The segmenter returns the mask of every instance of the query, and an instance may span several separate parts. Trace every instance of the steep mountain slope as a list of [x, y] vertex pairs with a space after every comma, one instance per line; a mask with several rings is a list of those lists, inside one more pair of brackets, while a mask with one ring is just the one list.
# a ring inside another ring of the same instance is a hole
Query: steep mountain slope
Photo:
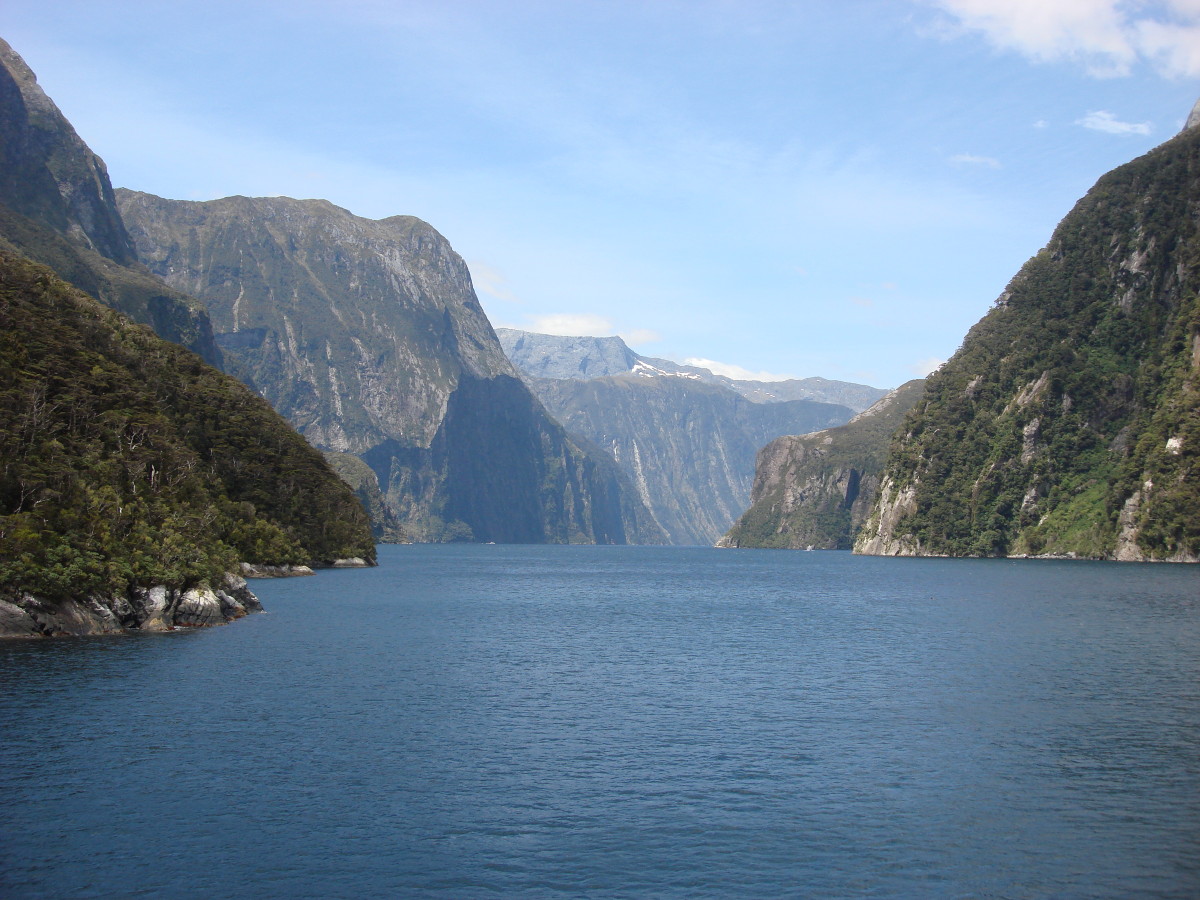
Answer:
[[1193, 127], [1158, 148], [1104, 176], [1059, 225], [1047, 247], [1026, 263], [988, 314], [972, 329], [953, 358], [928, 380], [925, 395], [891, 449], [876, 509], [855, 548], [866, 553], [976, 555], [1047, 554], [1126, 559], [1196, 560], [1200, 552], [1200, 127]]
[[542, 402], [567, 429], [611, 453], [635, 483], [642, 499], [674, 544], [713, 544], [748, 505], [756, 449], [780, 434], [812, 431], [846, 422], [852, 411], [846, 407], [803, 400], [766, 404], [754, 403], [722, 386], [679, 377], [645, 377], [623, 375], [586, 380], [531, 379], [529, 383]]
[[90, 633], [214, 623], [243, 614], [258, 604], [236, 577], [227, 576], [243, 561], [266, 564], [331, 564], [340, 557], [374, 561], [374, 546], [362, 507], [320, 456], [261, 399], [234, 379], [216, 371], [187, 350], [163, 340], [61, 281], [47, 268], [6, 252], [0, 254], [0, 634]]
[[218, 341], [232, 370], [241, 373], [318, 448], [361, 457], [375, 474], [389, 510], [412, 539], [514, 542], [662, 542], [662, 535], [610, 460], [595, 458], [567, 437], [515, 375], [476, 299], [466, 265], [439, 233], [417, 218], [399, 216], [377, 221], [359, 218], [325, 201], [234, 197], [203, 203], [175, 201], [123, 190], [116, 197], [141, 259], [170, 285], [204, 299], [218, 333]]
[[770, 403], [791, 400], [812, 400], [846, 406], [856, 412], [864, 410], [888, 392], [870, 386], [815, 377], [770, 382], [734, 379], [715, 374], [708, 369], [640, 355], [631, 350], [620, 337], [577, 337], [541, 334], [508, 328], [497, 328], [496, 332], [505, 353], [523, 375], [532, 378], [583, 379], [629, 374], [647, 378], [674, 377], [723, 386], [757, 403]]
[[137, 262], [135, 251], [117, 210], [105, 165], [84, 143], [36, 81], [35, 75], [8, 44], [0, 39], [0, 245], [50, 266], [63, 278], [107, 304], [154, 328], [160, 335], [192, 349], [214, 365], [222, 359], [214, 343], [208, 317], [200, 304], [163, 284]]
[[801, 549], [850, 549], [876, 498], [882, 470], [892, 436], [923, 392], [923, 379], [906, 383], [842, 426], [810, 434], [779, 437], [758, 452], [750, 507], [717, 545], [723, 547], [759, 547]]

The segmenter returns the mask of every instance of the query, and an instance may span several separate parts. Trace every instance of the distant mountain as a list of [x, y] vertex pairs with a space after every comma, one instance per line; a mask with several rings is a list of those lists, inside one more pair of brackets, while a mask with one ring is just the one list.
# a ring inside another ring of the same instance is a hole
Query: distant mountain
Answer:
[[791, 400], [812, 400], [846, 406], [857, 412], [865, 409], [888, 392], [870, 386], [815, 377], [777, 381], [738, 380], [715, 374], [707, 369], [640, 355], [630, 349], [620, 337], [573, 337], [541, 334], [508, 328], [499, 328], [495, 331], [505, 352], [521, 374], [534, 378], [583, 379], [629, 374], [647, 378], [678, 377], [726, 387], [756, 403], [770, 403]]
[[142, 323], [152, 326], [161, 336], [192, 349], [213, 365], [222, 362], [206, 312], [197, 301], [164, 285], [137, 262], [135, 250], [116, 207], [105, 164], [85, 144], [38, 84], [32, 71], [7, 43], [0, 39], [0, 246], [46, 264], [75, 286]]
[[846, 407], [803, 400], [769, 404], [754, 403], [723, 386], [682, 378], [621, 375], [582, 380], [560, 379], [530, 379], [530, 386], [554, 416], [571, 432], [610, 452], [635, 485], [641, 498], [675, 545], [712, 545], [748, 505], [757, 448], [780, 434], [811, 431], [845, 422], [853, 413]]
[[925, 394], [891, 447], [876, 507], [855, 548], [862, 553], [926, 555], [1058, 555], [1139, 560], [1200, 560], [1200, 215], [1200, 121], [1194, 111], [1191, 128], [1147, 154], [1106, 174], [1060, 223], [1046, 247], [1024, 265], [990, 312], [970, 330], [960, 349], [927, 383]]
[[161, 630], [177, 625], [217, 624], [259, 607], [237, 574], [240, 563], [329, 565], [350, 557], [373, 563], [375, 550], [363, 508], [320, 456], [262, 400], [236, 380], [213, 369], [186, 349], [165, 341], [58, 279], [50, 269], [5, 251], [0, 253], [0, 636]]
[[[227, 366], [251, 383], [315, 445], [329, 453], [355, 456], [373, 471], [390, 520], [414, 540], [586, 543], [657, 543], [665, 539], [613, 461], [573, 442], [517, 377], [476, 299], [467, 268], [448, 242], [429, 225], [407, 215], [369, 221], [321, 200], [233, 197], [198, 204], [122, 190], [116, 196], [142, 262], [172, 286], [201, 298], [208, 307]], [[361, 499], [378, 510], [360, 465], [337, 465], [359, 485]], [[377, 534], [387, 525], [376, 515]]]
[[923, 391], [924, 380], [913, 380], [901, 386], [842, 426], [805, 435], [783, 436], [771, 442], [758, 453], [750, 507], [717, 545], [731, 548], [850, 549], [874, 502], [891, 438]]

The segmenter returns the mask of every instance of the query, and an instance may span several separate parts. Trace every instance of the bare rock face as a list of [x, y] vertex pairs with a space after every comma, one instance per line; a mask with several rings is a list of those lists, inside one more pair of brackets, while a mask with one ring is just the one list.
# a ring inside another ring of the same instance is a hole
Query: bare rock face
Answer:
[[[321, 200], [233, 197], [202, 203], [175, 201], [123, 190], [116, 195], [142, 261], [172, 286], [202, 298], [207, 305], [229, 370], [258, 389], [313, 445], [329, 453], [356, 456], [369, 466], [388, 510], [376, 519], [377, 535], [400, 534], [414, 540], [604, 543], [662, 542], [662, 535], [614, 465], [575, 444], [529, 393], [506, 358], [475, 295], [467, 266], [444, 238], [426, 223], [406, 215], [370, 221]], [[361, 495], [370, 505], [377, 493], [345, 459], [338, 471], [352, 471]]]
[[1186, 122], [1183, 130], [1187, 131], [1194, 128], [1200, 127], [1200, 99], [1194, 106]]

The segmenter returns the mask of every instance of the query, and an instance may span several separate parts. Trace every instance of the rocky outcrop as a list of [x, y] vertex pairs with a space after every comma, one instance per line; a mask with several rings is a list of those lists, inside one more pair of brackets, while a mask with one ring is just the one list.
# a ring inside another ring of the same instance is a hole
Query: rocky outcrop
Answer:
[[860, 552], [935, 555], [1016, 556], [1182, 561], [1200, 560], [1200, 224], [1200, 130], [1191, 119], [1189, 127], [1167, 143], [1104, 176], [1057, 227], [1047, 247], [1026, 263], [988, 314], [970, 331], [958, 352], [927, 381], [926, 392], [891, 447], [877, 509], [855, 548]]
[[[166, 200], [146, 194], [118, 190], [118, 201], [142, 261], [172, 286], [195, 294], [207, 303], [229, 368], [251, 383], [316, 446], [329, 453], [357, 456], [368, 465], [392, 520], [375, 517], [376, 534], [383, 536], [396, 523], [412, 541], [466, 540], [505, 542], [662, 542], [662, 534], [613, 466], [570, 439], [518, 380], [477, 300], [467, 267], [442, 236], [424, 222], [404, 215], [376, 221], [360, 218], [325, 201], [234, 197], [203, 203]], [[360, 468], [339, 464], [369, 503], [373, 493]]]
[[49, 266], [70, 283], [139, 322], [151, 326], [159, 335], [188, 347], [214, 365], [221, 361], [209, 320], [201, 304], [155, 279], [140, 263], [116, 205], [105, 165], [86, 145], [38, 84], [32, 71], [9, 45], [0, 39], [0, 245]]
[[217, 589], [203, 588], [173, 590], [161, 585], [117, 594], [93, 594], [80, 599], [70, 598], [51, 601], [23, 593], [0, 601], [0, 638], [24, 638], [162, 632], [184, 627], [203, 627], [222, 624], [263, 609], [261, 604], [240, 576], [229, 574]]
[[611, 453], [673, 544], [711, 546], [749, 504], [757, 448], [781, 434], [811, 431], [843, 423], [852, 416], [850, 408], [804, 400], [766, 404], [754, 403], [723, 386], [685, 378], [626, 375], [585, 380], [530, 379], [529, 383], [542, 402], [568, 430]]
[[842, 426], [805, 435], [780, 437], [759, 451], [750, 507], [717, 545], [721, 547], [760, 547], [798, 549], [850, 549], [870, 512], [880, 488], [880, 475], [892, 435], [921, 395], [924, 381], [916, 380], [903, 385]]
[[863, 411], [888, 392], [870, 386], [815, 377], [774, 381], [739, 380], [715, 374], [708, 369], [640, 355], [633, 351], [617, 336], [604, 337], [548, 335], [500, 327], [496, 332], [506, 354], [523, 376], [532, 379], [567, 379], [580, 380], [619, 375], [630, 375], [642, 378], [679, 378], [725, 387], [756, 403], [772, 403], [796, 400], [810, 400], [849, 407], [856, 412]]

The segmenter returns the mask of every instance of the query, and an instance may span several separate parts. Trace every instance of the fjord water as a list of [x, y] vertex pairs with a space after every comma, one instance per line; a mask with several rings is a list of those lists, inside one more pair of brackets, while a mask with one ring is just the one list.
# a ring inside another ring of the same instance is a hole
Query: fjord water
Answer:
[[1041, 561], [878, 559], [840, 554], [664, 548], [463, 546], [382, 547], [380, 568], [254, 583], [269, 612], [221, 628], [155, 636], [0, 643], [0, 897], [329, 897], [1194, 897], [1200, 894], [1200, 568], [1183, 566]]

